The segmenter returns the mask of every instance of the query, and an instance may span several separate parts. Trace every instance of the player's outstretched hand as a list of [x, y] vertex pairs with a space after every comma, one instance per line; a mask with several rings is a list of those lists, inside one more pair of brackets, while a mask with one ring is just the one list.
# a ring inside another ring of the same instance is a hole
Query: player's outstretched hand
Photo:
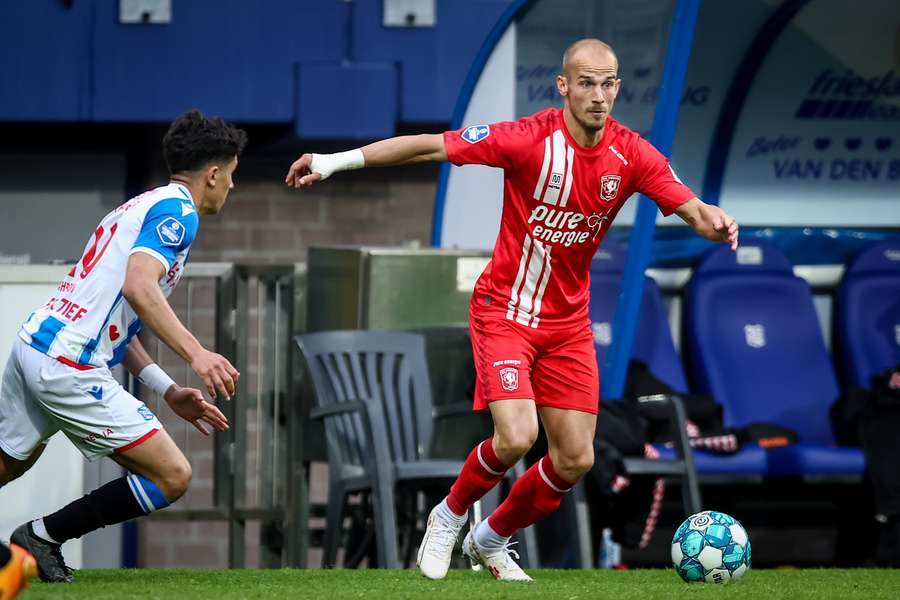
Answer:
[[207, 436], [211, 434], [204, 424], [204, 422], [220, 432], [228, 430], [228, 420], [218, 408], [204, 400], [202, 393], [199, 389], [191, 388], [183, 388], [173, 384], [166, 393], [165, 398], [171, 409], [180, 417], [189, 422], [202, 433]]
[[215, 398], [220, 394], [228, 401], [235, 392], [236, 384], [239, 378], [239, 373], [226, 358], [216, 353], [205, 350], [191, 362], [191, 367], [204, 383], [211, 397]]
[[739, 227], [735, 219], [716, 206], [709, 206], [709, 210], [712, 210], [711, 220], [713, 228], [719, 241], [723, 241], [729, 244], [733, 251], [737, 250], [738, 245]]
[[298, 189], [304, 186], [308, 186], [324, 178], [317, 172], [312, 172], [311, 167], [313, 159], [313, 155], [308, 153], [303, 155], [292, 164], [285, 179], [287, 185]]

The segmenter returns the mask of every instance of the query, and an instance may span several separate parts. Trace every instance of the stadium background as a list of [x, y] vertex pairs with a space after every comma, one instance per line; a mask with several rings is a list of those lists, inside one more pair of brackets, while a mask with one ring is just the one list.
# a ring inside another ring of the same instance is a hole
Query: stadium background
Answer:
[[[0, 253], [7, 264], [75, 259], [99, 217], [126, 198], [166, 180], [158, 144], [167, 122], [190, 107], [235, 121], [247, 129], [252, 143], [237, 172], [237, 185], [222, 215], [205, 219], [190, 259], [195, 262], [303, 264], [310, 246], [329, 244], [428, 247], [435, 235], [433, 218], [441, 171], [433, 166], [347, 173], [299, 194], [281, 184], [288, 165], [301, 151], [335, 151], [397, 133], [445, 130], [470, 105], [464, 94], [480, 75], [471, 66], [489, 58], [501, 39], [490, 40], [498, 22], [512, 16], [522, 20], [520, 39], [567, 38], [580, 29], [563, 16], [590, 13], [599, 23], [625, 23], [638, 37], [633, 50], [619, 49], [622, 62], [635, 61], [631, 75], [651, 80], [660, 78], [672, 2], [568, 2], [548, 15], [549, 1], [528, 3], [505, 0], [440, 0], [420, 2], [309, 0], [294, 2], [147, 2], [163, 7], [162, 23], [122, 23], [128, 2], [39, 0], [26, 3], [5, 3], [0, 28], [0, 207]], [[743, 0], [735, 11], [747, 16], [740, 27], [720, 26], [722, 3], [702, 2], [696, 38], [710, 47], [691, 61], [714, 60], [710, 77], [688, 70], [688, 85], [698, 93], [686, 101], [672, 159], [689, 186], [706, 193], [711, 140], [737, 68], [763, 25], [780, 11], [801, 24], [788, 37], [812, 23], [825, 24], [839, 51], [853, 47], [852, 69], [864, 77], [887, 77], [887, 91], [873, 102], [886, 108], [870, 119], [791, 119], [828, 65], [821, 56], [800, 75], [794, 70], [810, 59], [809, 48], [773, 47], [796, 62], [779, 66], [777, 51], [746, 89], [749, 114], [737, 115], [738, 132], [731, 159], [756, 166], [723, 183], [722, 204], [728, 211], [728, 190], [779, 201], [755, 210], [746, 199], [737, 216], [750, 225], [853, 227], [848, 246], [830, 246], [827, 263], [850, 257], [859, 242], [896, 234], [900, 216], [890, 162], [900, 159], [897, 74], [900, 69], [900, 17], [894, 3], [873, 1], [848, 15], [845, 3], [832, 0], [789, 1]], [[150, 522], [105, 540], [122, 538], [121, 561], [142, 566], [227, 567], [225, 524]], [[827, 161], [865, 159], [884, 163], [877, 177], [812, 177], [806, 165], [824, 151], [789, 141], [826, 136], [831, 140]], [[800, 166], [796, 177], [777, 176], [771, 161], [750, 162], [753, 142], [757, 136], [785, 142], [768, 151]], [[615, 115], [640, 130], [648, 131], [654, 103], [621, 101]], [[212, 448], [197, 446], [192, 494], [211, 490]], [[514, 105], [508, 119], [539, 108], [541, 92], [507, 86], [492, 93], [535, 102]], [[536, 48], [529, 76], [553, 78], [541, 65], [555, 66], [559, 40]], [[408, 5], [420, 20], [385, 24], [394, 5]], [[313, 501], [324, 501], [322, 465], [313, 470]], [[628, 39], [625, 26], [605, 34], [616, 49]], [[212, 314], [199, 313], [193, 327], [210, 334]], [[841, 78], [850, 68], [837, 51], [833, 75]], [[652, 82], [633, 93], [653, 99]], [[456, 224], [462, 230], [478, 229], [461, 218]], [[880, 138], [892, 140], [886, 149], [875, 145]], [[247, 564], [257, 562], [251, 543]], [[695, 143], [698, 130], [704, 137], [700, 149]], [[809, 257], [801, 243], [798, 256]]]

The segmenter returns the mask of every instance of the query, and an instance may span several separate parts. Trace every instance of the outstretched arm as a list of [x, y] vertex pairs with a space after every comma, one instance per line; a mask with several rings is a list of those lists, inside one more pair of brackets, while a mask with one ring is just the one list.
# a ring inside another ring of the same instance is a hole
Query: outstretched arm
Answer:
[[732, 250], [736, 250], [738, 246], [738, 225], [734, 218], [729, 215], [717, 206], [707, 204], [695, 197], [679, 206], [674, 212], [697, 232], [700, 236], [712, 241], [723, 241], [729, 244]]
[[447, 155], [442, 134], [422, 134], [409, 136], [399, 136], [378, 141], [358, 149], [332, 154], [305, 154], [292, 164], [285, 179], [287, 185], [298, 188], [323, 180], [338, 171], [371, 167], [391, 166], [430, 161], [434, 162], [447, 160]]

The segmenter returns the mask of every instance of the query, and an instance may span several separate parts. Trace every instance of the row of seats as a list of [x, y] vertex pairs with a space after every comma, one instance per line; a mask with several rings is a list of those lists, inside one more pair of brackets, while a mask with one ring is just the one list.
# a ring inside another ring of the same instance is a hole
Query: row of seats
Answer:
[[[829, 419], [829, 407], [841, 394], [836, 374], [824, 341], [808, 282], [794, 275], [792, 265], [776, 247], [766, 242], [751, 242], [734, 253], [724, 246], [710, 251], [696, 267], [686, 289], [682, 311], [684, 345], [693, 392], [710, 394], [724, 408], [725, 426], [740, 427], [762, 421], [787, 427], [799, 433], [799, 444], [768, 450], [746, 444], [737, 454], [725, 456], [699, 451], [694, 456], [700, 474], [742, 474], [762, 477], [804, 475], [860, 475], [865, 465], [860, 449], [835, 447]], [[874, 245], [847, 268], [836, 297], [834, 324], [838, 362], [848, 385], [867, 387], [875, 374], [900, 362], [900, 239]], [[657, 377], [679, 391], [688, 391], [688, 378], [674, 345], [661, 292], [652, 278], [645, 279], [639, 324], [632, 356], [645, 362]], [[598, 364], [603, 367], [610, 341], [609, 328], [615, 307], [624, 261], [624, 250], [605, 246], [592, 262], [590, 315], [594, 326]]]

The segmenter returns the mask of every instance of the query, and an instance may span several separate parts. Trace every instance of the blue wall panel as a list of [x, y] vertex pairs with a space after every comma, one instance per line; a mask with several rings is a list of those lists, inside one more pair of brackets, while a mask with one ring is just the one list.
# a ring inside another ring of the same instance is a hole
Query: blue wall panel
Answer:
[[395, 63], [358, 63], [348, 64], [303, 62], [298, 67], [297, 119], [295, 132], [302, 138], [371, 139], [389, 137], [394, 134], [397, 116], [397, 69]]
[[401, 82], [400, 118], [404, 121], [418, 121], [422, 122], [449, 121], [460, 89], [470, 66], [487, 35], [511, 0], [438, 0], [436, 24], [434, 28], [407, 28], [383, 27], [382, 22], [382, 2], [378, 0], [365, 0], [354, 3], [353, 58], [360, 61], [395, 61], [400, 64]]
[[248, 2], [244, 0], [219, 0], [215, 2], [191, 0], [172, 2], [172, 22], [168, 25], [123, 25], [118, 22], [118, 2], [99, 2], [96, 26], [97, 49], [95, 67], [96, 89], [94, 119], [98, 121], [166, 121], [191, 107], [231, 119], [254, 122], [291, 122], [294, 118], [294, 63], [300, 60], [338, 60], [343, 52], [346, 8], [340, 0], [280, 2]]
[[75, 2], [68, 10], [60, 0], [28, 0], [3, 3], [0, 15], [0, 120], [57, 120], [74, 121], [86, 116], [89, 109], [89, 87], [88, 68], [90, 57], [89, 25], [92, 8], [91, 3]]
[[[423, 28], [383, 27], [383, 0], [172, 0], [172, 19], [168, 25], [120, 24], [118, 0], [75, 0], [68, 9], [60, 0], [5, 3], [0, 24], [0, 120], [124, 122], [164, 122], [191, 108], [245, 122], [295, 124], [295, 131], [326, 135], [331, 127], [336, 138], [351, 132], [393, 132], [397, 121], [448, 122], [465, 75], [491, 27], [511, 0], [437, 0], [436, 26]], [[320, 84], [309, 78], [301, 87], [296, 79], [303, 65], [342, 65], [348, 72], [328, 71]], [[329, 110], [329, 98], [341, 99], [350, 94], [363, 106], [349, 126], [340, 110]], [[298, 89], [317, 97], [297, 99]], [[375, 90], [383, 82], [392, 89]], [[366, 98], [375, 104], [366, 108]]]

